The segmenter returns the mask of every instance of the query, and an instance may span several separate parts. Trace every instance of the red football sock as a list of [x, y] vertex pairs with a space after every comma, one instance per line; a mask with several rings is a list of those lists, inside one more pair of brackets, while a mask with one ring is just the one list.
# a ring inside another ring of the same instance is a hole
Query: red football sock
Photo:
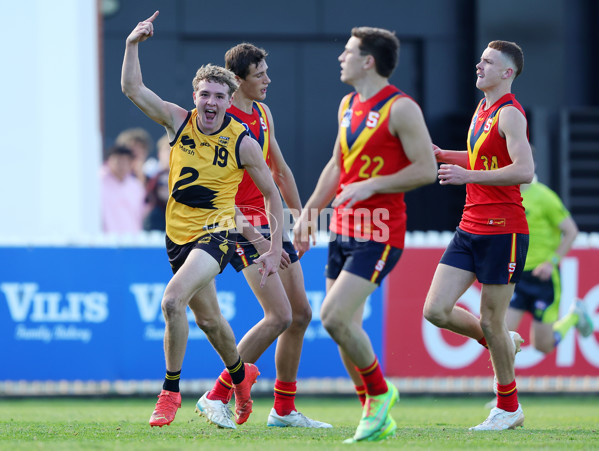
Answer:
[[488, 345], [485, 337], [484, 336], [479, 340], [477, 341], [484, 347], [488, 349]]
[[367, 395], [374, 396], [386, 393], [388, 389], [387, 384], [383, 376], [382, 371], [377, 358], [376, 357], [373, 363], [367, 367], [361, 369], [356, 367], [356, 369], [359, 373], [364, 383]]
[[207, 398], [210, 400], [219, 400], [228, 403], [231, 398], [233, 385], [231, 376], [227, 369], [225, 369], [216, 381], [212, 390], [208, 393]]
[[365, 404], [366, 398], [366, 387], [363, 385], [357, 386], [356, 384], [355, 389], [356, 393], [362, 406], [366, 405]]
[[509, 384], [505, 385], [497, 384], [497, 406], [498, 408], [506, 411], [513, 412], [518, 409], [518, 401], [516, 385], [516, 381], [515, 380]]
[[276, 379], [274, 389], [274, 408], [278, 415], [283, 416], [289, 415], [293, 411], [297, 411], [294, 403], [296, 394], [296, 381], [292, 382], [284, 382]]

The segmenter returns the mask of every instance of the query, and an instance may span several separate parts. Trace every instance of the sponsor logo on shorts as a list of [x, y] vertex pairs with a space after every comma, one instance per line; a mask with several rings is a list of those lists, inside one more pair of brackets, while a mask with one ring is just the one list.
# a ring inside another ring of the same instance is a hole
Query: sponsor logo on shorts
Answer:
[[229, 247], [228, 244], [228, 240], [224, 240], [224, 242], [219, 245], [219, 249], [225, 254], [229, 253], [228, 252]]

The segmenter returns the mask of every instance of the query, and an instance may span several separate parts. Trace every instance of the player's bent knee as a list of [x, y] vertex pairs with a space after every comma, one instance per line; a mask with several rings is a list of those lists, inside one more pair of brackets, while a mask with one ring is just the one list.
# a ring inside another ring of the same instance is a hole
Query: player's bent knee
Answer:
[[423, 315], [425, 319], [434, 325], [438, 327], [444, 327], [447, 323], [448, 318], [448, 314], [442, 309], [436, 306], [432, 303], [426, 302], [423, 311]]
[[209, 336], [219, 330], [221, 326], [221, 321], [219, 317], [215, 318], [207, 317], [202, 318], [196, 318], [196, 323], [199, 328], [208, 336]]
[[277, 330], [276, 336], [277, 335], [278, 336], [290, 327], [292, 323], [292, 319], [291, 315], [283, 317], [278, 317], [274, 320], [270, 322], [271, 326], [272, 327]]
[[312, 311], [309, 305], [299, 311], [293, 311], [293, 316], [292, 323], [293, 327], [294, 327], [306, 330], [311, 321], [312, 317]]
[[279, 334], [286, 330], [291, 325], [292, 321], [292, 312], [290, 308], [288, 309], [281, 309], [268, 311], [265, 315], [264, 320], [267, 325], [271, 328], [277, 329], [279, 332]]
[[322, 325], [326, 329], [330, 336], [334, 338], [342, 333], [342, 331], [346, 328], [346, 324], [338, 318], [326, 315], [321, 317]]
[[503, 331], [504, 326], [504, 322], [497, 322], [490, 319], [486, 317], [481, 317], [479, 321], [480, 326], [484, 333], [485, 337], [492, 336], [499, 334]]
[[173, 318], [179, 315], [186, 315], [186, 306], [180, 299], [173, 297], [164, 297], [161, 306], [164, 317], [168, 320], [168, 319]]

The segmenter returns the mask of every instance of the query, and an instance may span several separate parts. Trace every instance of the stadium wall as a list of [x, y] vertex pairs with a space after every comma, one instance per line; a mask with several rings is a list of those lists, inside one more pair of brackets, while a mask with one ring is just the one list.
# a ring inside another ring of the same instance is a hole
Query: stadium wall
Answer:
[[[57, 243], [4, 243], [0, 245], [0, 261], [7, 262], [0, 275], [0, 339], [3, 343], [3, 364], [0, 368], [0, 396], [53, 395], [152, 394], [159, 388], [164, 371], [162, 343], [164, 324], [159, 302], [171, 274], [163, 246], [163, 234], [146, 234], [133, 238], [101, 237], [83, 242]], [[492, 374], [487, 354], [477, 343], [440, 331], [422, 319], [422, 305], [437, 262], [452, 233], [446, 232], [408, 233], [405, 253], [383, 287], [372, 295], [366, 308], [364, 325], [388, 375], [402, 391], [415, 393], [488, 392], [492, 385]], [[584, 340], [571, 330], [557, 350], [545, 357], [526, 346], [517, 358], [516, 366], [520, 391], [599, 392], [599, 333]], [[325, 294], [324, 271], [326, 248], [324, 241], [302, 258], [306, 288], [313, 311], [313, 320], [307, 331], [299, 374], [301, 393], [352, 393], [353, 387], [341, 364], [336, 347], [320, 323], [319, 310]], [[563, 262], [563, 312], [575, 297], [584, 298], [597, 326], [599, 322], [599, 282], [596, 269], [599, 265], [599, 234], [581, 234], [575, 248]], [[262, 312], [242, 277], [228, 267], [217, 279], [217, 288], [222, 311], [239, 338], [261, 317]], [[182, 389], [197, 393], [209, 388], [223, 366], [190, 314], [190, 338], [183, 370]], [[275, 375], [274, 350], [272, 346], [258, 362], [262, 375], [256, 387], [257, 392], [270, 393]], [[460, 304], [474, 312], [478, 312], [478, 287], [474, 286], [463, 295]]]

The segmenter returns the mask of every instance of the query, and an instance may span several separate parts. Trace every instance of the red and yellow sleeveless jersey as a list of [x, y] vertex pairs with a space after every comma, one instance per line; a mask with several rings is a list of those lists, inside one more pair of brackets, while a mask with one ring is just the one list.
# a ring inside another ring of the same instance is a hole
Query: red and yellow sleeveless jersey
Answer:
[[197, 125], [197, 110], [193, 109], [189, 114], [171, 144], [169, 183], [169, 197], [166, 210], [166, 234], [175, 243], [180, 245], [194, 241], [211, 232], [231, 229], [235, 227], [234, 213], [235, 196], [244, 172], [240, 161], [239, 152], [240, 143], [247, 132], [242, 125], [226, 116], [222, 127], [215, 133], [208, 135], [201, 132]]
[[[391, 106], [397, 99], [407, 96], [395, 86], [388, 85], [368, 100], [361, 102], [356, 92], [347, 95], [342, 101], [341, 118], [339, 126], [340, 158], [340, 177], [337, 194], [347, 185], [374, 177], [392, 174], [409, 165], [410, 161], [405, 154], [401, 141], [389, 132], [389, 122]], [[406, 225], [406, 208], [404, 200], [404, 193], [392, 193], [388, 194], [376, 194], [367, 199], [355, 203], [351, 209], [343, 209], [343, 205], [336, 208], [331, 223], [331, 230], [337, 234], [389, 244], [394, 247], [403, 248]]]
[[[481, 234], [529, 233], [519, 185], [503, 186], [495, 186], [475, 184], [467, 184], [466, 191], [466, 200], [461, 221], [459, 227], [468, 233]], [[507, 106], [514, 106], [526, 117], [523, 109], [512, 94], [506, 94], [486, 109], [485, 99], [481, 100], [473, 116], [467, 139], [468, 149], [468, 161], [467, 170], [493, 170], [504, 167], [512, 163], [509, 155], [505, 138], [500, 136], [498, 128], [498, 121], [501, 110]]]
[[[230, 116], [245, 127], [251, 137], [255, 139], [261, 146], [266, 163], [270, 168], [270, 126], [267, 115], [262, 105], [258, 102], [253, 102], [252, 113], [248, 114], [233, 105], [226, 111]], [[264, 213], [265, 210], [264, 199], [262, 194], [247, 172], [244, 175], [236, 196], [235, 202], [237, 206], [250, 222], [255, 226], [268, 224], [268, 219]]]

